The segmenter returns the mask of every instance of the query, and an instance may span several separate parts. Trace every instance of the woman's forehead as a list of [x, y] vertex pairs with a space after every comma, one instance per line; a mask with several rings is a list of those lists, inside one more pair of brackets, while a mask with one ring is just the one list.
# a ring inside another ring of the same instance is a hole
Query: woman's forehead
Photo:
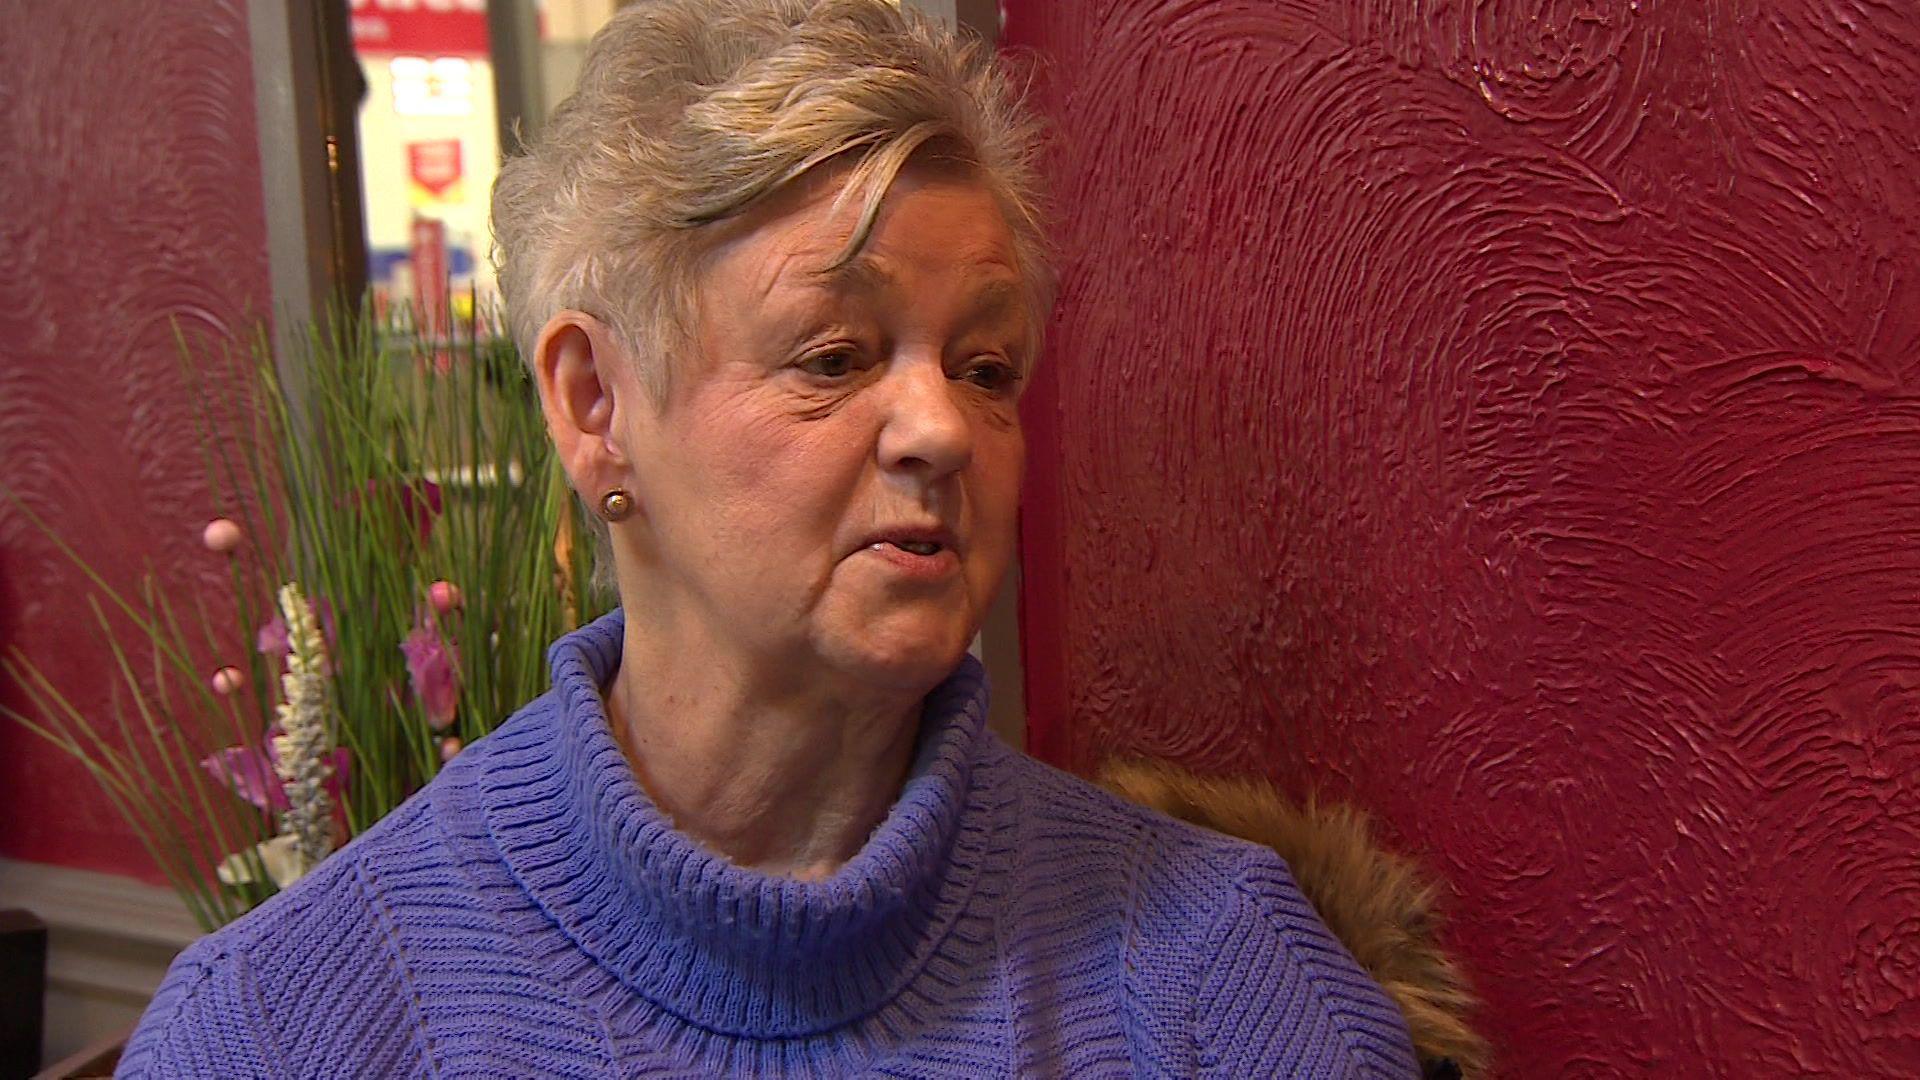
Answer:
[[883, 200], [874, 228], [852, 258], [843, 258], [859, 221], [859, 208], [851, 199], [835, 206], [836, 189], [817, 190], [741, 228], [716, 246], [707, 262], [709, 284], [729, 287], [741, 300], [770, 299], [776, 293], [873, 296], [933, 277], [969, 285], [993, 298], [1019, 292], [1020, 277], [1013, 233], [992, 193], [979, 183], [951, 180], [926, 181], [903, 175]]

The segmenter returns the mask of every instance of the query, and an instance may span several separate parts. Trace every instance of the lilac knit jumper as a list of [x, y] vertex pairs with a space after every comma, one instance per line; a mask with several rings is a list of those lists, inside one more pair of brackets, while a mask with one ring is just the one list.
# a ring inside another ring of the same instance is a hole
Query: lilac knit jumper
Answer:
[[618, 612], [562, 639], [552, 650], [553, 689], [448, 766], [433, 783], [290, 890], [180, 955], [126, 1050], [122, 1077], [842, 1077], [1411, 1077], [1417, 1074], [1402, 1017], [1323, 926], [1276, 855], [1139, 809], [1011, 751], [986, 731], [984, 674], [971, 659], [927, 698], [916, 764], [897, 803], [857, 857], [823, 883], [773, 878], [735, 867], [678, 833], [642, 791], [609, 732], [600, 695], [618, 665], [623, 626]]

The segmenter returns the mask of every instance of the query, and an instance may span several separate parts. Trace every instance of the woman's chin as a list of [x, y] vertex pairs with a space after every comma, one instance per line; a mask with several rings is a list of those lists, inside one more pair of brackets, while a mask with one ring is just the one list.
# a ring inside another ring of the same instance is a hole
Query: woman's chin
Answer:
[[861, 627], [861, 632], [826, 643], [821, 651], [830, 665], [860, 683], [887, 690], [924, 694], [952, 673], [966, 651], [973, 635], [963, 627], [950, 623], [946, 625], [884, 625]]

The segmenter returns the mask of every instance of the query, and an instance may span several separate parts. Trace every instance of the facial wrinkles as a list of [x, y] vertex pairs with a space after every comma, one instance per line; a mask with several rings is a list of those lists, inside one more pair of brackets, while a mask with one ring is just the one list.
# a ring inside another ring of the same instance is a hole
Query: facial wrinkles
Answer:
[[[778, 227], [774, 256], [758, 260], [739, 291], [751, 299], [715, 316], [750, 322], [757, 342], [784, 345], [771, 360], [782, 364], [801, 348], [835, 330], [866, 331], [872, 323], [893, 324], [901, 314], [924, 325], [926, 343], [943, 356], [949, 345], [973, 337], [1006, 338], [1004, 352], [1023, 355], [1028, 335], [1024, 323], [1025, 290], [1006, 243], [961, 237], [958, 253], [941, 252], [935, 270], [924, 274], [911, 247], [896, 259], [877, 235], [871, 247], [840, 266], [833, 265], [853, 222], [799, 221]], [[962, 297], [939, 312], [927, 311], [924, 296]], [[915, 334], [894, 334], [903, 340], [862, 343], [891, 353]], [[1030, 358], [1010, 354], [1005, 358], [1024, 374]]]
[[[952, 416], [939, 419], [966, 425], [970, 462], [956, 471], [920, 481], [912, 471], [892, 470], [890, 476], [911, 478], [904, 488], [898, 482], [878, 485], [889, 492], [876, 509], [874, 526], [933, 518], [956, 528], [969, 543], [979, 537], [970, 516], [975, 497], [970, 487], [984, 474], [974, 463], [984, 456], [1004, 455], [1008, 447], [991, 445], [985, 434], [1017, 436], [1018, 417], [1010, 398], [994, 398], [948, 376], [948, 362], [967, 363], [973, 351], [1015, 352], [1017, 328], [993, 323], [1012, 316], [1006, 305], [1021, 294], [1005, 263], [983, 258], [928, 274], [904, 259], [899, 270], [883, 254], [866, 255], [831, 275], [841, 289], [858, 291], [888, 310], [911, 312], [878, 378], [888, 382], [881, 394], [939, 395], [939, 399], [906, 406], [913, 409], [938, 408], [952, 410]], [[913, 297], [934, 297], [935, 303], [908, 307]], [[1003, 357], [1017, 369], [1024, 366], [1017, 355]], [[936, 422], [923, 416], [907, 418], [904, 422]], [[1018, 442], [1011, 446], [1017, 468]], [[875, 397], [874, 408], [883, 408], [882, 398]], [[875, 441], [883, 435], [876, 424]]]
[[[956, 410], [976, 445], [981, 434], [1017, 435], [1018, 419], [1011, 396], [995, 397], [948, 376], [947, 367], [983, 352], [999, 354], [1017, 370], [1023, 369], [1024, 293], [1005, 246], [961, 238], [962, 260], [943, 249], [928, 270], [924, 251], [892, 251], [880, 240], [842, 267], [827, 271], [845, 233], [822, 223], [803, 221], [781, 228], [766, 257], [726, 268], [738, 285], [715, 293], [741, 298], [712, 313], [708, 339], [726, 359], [695, 404], [711, 420], [723, 410], [738, 410], [732, 419], [740, 442], [775, 456], [792, 453], [825, 465], [820, 493], [840, 492], [816, 504], [821, 514], [814, 524], [838, 533], [826, 519], [837, 507], [840, 526], [863, 517], [862, 536], [885, 526], [935, 517], [967, 534], [969, 469], [902, 489], [895, 483], [875, 483], [885, 395], [872, 393], [874, 381], [898, 376], [929, 377], [919, 364], [931, 365], [933, 385], [912, 387], [909, 392], [945, 394], [939, 406]], [[847, 387], [809, 387], [785, 371], [803, 349], [841, 334], [871, 354], [872, 371]], [[732, 452], [721, 459], [734, 479], [754, 488], [766, 481], [769, 464]], [[860, 455], [820, 454], [821, 446], [852, 441], [864, 447]], [[1006, 446], [987, 449], [1004, 461]], [[833, 544], [835, 559], [845, 544]]]

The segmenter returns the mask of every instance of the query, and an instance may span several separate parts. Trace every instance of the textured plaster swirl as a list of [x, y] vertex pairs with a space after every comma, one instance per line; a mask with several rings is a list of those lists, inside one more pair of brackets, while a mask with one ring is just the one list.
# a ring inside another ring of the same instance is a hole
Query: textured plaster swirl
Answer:
[[1357, 801], [1453, 885], [1454, 943], [1483, 989], [1505, 1076], [1920, 1075], [1920, 105], [1920, 14], [1910, 6], [1854, 0], [1530, 0], [1008, 0], [1007, 42], [1032, 65], [1036, 100], [1050, 117], [1065, 274], [1047, 361], [1027, 402], [1033, 465], [1023, 526], [1023, 604], [1032, 749], [1081, 770], [1112, 754], [1149, 754]]
[[[158, 4], [136, 0], [14, 5], [0, 41], [0, 295], [0, 482], [50, 523], [121, 589], [136, 589], [145, 566], [178, 603], [226, 592], [224, 565], [199, 547], [199, 527], [217, 511], [209, 502], [196, 429], [210, 409], [181, 367], [174, 330], [200, 343], [246, 340], [267, 306], [265, 243], [247, 26], [241, 0]], [[96, 643], [86, 582], [20, 514], [0, 508], [0, 647], [18, 646], [87, 714], [104, 717], [118, 690], [110, 655]], [[16, 726], [0, 723], [0, 855], [105, 870], [152, 873], [145, 857], [81, 769]], [[214, 362], [203, 349], [202, 375], [217, 381], [242, 369]], [[0, 702], [23, 705], [20, 688], [0, 683]]]

